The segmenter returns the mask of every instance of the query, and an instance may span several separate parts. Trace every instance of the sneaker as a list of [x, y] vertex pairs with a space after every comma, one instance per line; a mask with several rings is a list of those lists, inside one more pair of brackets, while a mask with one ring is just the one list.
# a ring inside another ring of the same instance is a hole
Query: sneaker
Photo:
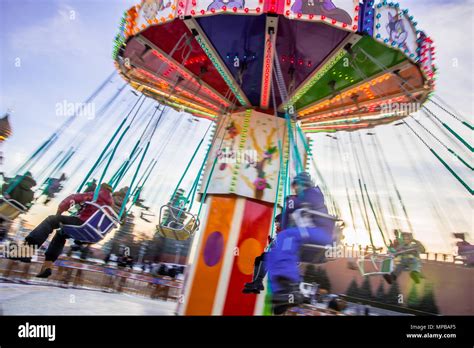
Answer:
[[241, 291], [245, 294], [253, 293], [258, 294], [265, 289], [262, 283], [263, 282], [254, 281], [256, 282], [252, 282], [246, 283], [245, 282], [244, 289]]
[[41, 278], [49, 278], [47, 277], [51, 276], [52, 272], [51, 268], [46, 268], [36, 275], [36, 277]]

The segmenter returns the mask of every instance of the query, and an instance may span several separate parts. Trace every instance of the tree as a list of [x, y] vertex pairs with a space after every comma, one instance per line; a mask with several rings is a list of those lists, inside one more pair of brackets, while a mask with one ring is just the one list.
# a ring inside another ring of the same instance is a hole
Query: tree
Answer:
[[325, 269], [320, 268], [318, 269], [319, 273], [319, 278], [320, 276], [319, 283], [320, 287], [329, 291], [330, 293], [331, 289], [331, 285], [330, 280]]
[[305, 272], [303, 278], [305, 282], [311, 283], [316, 282], [315, 277], [316, 279], [316, 274], [317, 272], [315, 266], [311, 264], [310, 264], [306, 266]]
[[385, 296], [386, 296], [384, 288], [384, 285], [382, 281], [380, 282], [375, 295], [375, 300], [381, 302], [385, 300]]
[[417, 289], [416, 285], [413, 283], [407, 298], [407, 307], [414, 309], [419, 309], [420, 300], [418, 296]]
[[358, 285], [355, 279], [356, 278], [353, 278], [347, 290], [346, 291], [346, 295], [349, 296], [354, 297], [358, 297], [359, 293], [359, 290]]
[[371, 300], [373, 297], [370, 284], [369, 277], [364, 277], [364, 280], [360, 288], [359, 295], [362, 298]]
[[306, 269], [303, 278], [305, 282], [311, 283], [315, 282], [315, 283], [319, 284], [320, 288], [325, 289], [329, 291], [331, 290], [331, 283], [326, 271], [320, 267], [316, 268], [315, 267], [315, 266], [311, 264], [306, 267]]
[[400, 289], [397, 281], [393, 281], [391, 285], [389, 289], [389, 290], [385, 296], [385, 298], [384, 302], [387, 304], [396, 305], [400, 305], [399, 300], [401, 292], [400, 294]]
[[426, 283], [424, 289], [424, 293], [422, 298], [418, 305], [418, 309], [427, 312], [435, 314], [439, 314], [439, 310], [436, 304], [434, 292], [433, 285], [432, 283]]

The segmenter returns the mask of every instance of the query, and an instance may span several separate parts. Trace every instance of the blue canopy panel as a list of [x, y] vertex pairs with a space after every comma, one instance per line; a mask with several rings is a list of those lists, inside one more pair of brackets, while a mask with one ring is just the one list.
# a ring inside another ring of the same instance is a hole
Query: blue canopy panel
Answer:
[[[199, 24], [229, 69], [238, 83], [240, 71], [244, 68], [242, 76], [241, 87], [252, 105], [258, 106], [260, 102], [265, 36], [266, 16], [261, 15], [257, 16], [221, 15], [196, 18]], [[237, 57], [238, 59], [238, 67], [234, 66]]]

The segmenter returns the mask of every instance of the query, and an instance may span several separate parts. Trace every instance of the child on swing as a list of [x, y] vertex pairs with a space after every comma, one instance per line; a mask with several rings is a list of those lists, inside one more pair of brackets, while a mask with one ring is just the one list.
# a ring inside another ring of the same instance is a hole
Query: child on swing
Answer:
[[[44, 243], [52, 232], [60, 228], [61, 224], [74, 225], [81, 225], [91, 217], [96, 212], [98, 208], [92, 205], [84, 205], [76, 216], [61, 215], [65, 212], [73, 205], [79, 204], [93, 200], [94, 196], [94, 192], [89, 192], [85, 193], [78, 193], [70, 195], [61, 202], [55, 215], [50, 215], [39, 224], [25, 239], [25, 245], [32, 246], [38, 248]], [[67, 237], [60, 231], [57, 231], [45, 253], [45, 261], [37, 277], [42, 278], [48, 278], [52, 273], [52, 268], [53, 264], [60, 255], [64, 247]], [[113, 206], [114, 202], [112, 195], [112, 187], [104, 182], [100, 187], [99, 193], [95, 203], [101, 206]], [[25, 258], [13, 258], [25, 262], [31, 262], [31, 257]]]

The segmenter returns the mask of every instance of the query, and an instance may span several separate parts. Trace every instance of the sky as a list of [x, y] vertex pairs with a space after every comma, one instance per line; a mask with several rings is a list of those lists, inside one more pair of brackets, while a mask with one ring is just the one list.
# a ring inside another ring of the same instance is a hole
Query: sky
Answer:
[[[65, 115], [58, 112], [58, 104], [83, 102], [114, 69], [112, 58], [113, 41], [122, 13], [138, 1], [90, 0], [0, 0], [0, 114], [10, 108], [14, 111], [11, 118], [14, 135], [4, 143], [1, 150], [5, 158], [1, 170], [9, 174], [43, 141], [64, 121]], [[461, 186], [407, 130], [389, 125], [378, 127], [375, 131], [379, 137], [409, 214], [417, 238], [423, 241], [430, 251], [449, 252], [453, 250], [452, 231], [470, 232], [472, 238], [472, 200]], [[472, 121], [474, 106], [473, 65], [474, 57], [472, 12], [474, 2], [467, 0], [448, 1], [418, 0], [399, 1], [402, 8], [409, 8], [419, 25], [435, 41], [438, 70], [437, 93], [460, 113]], [[173, 111], [167, 115], [152, 142], [151, 154], [157, 154], [167, 138], [166, 150], [161, 154], [157, 168], [144, 195], [157, 211], [159, 206], [166, 202], [193, 152], [209, 125], [208, 121], [195, 122], [187, 119], [178, 124], [179, 114]], [[117, 101], [115, 115], [103, 120], [81, 118], [73, 129], [84, 129], [88, 137], [74, 161], [67, 169], [71, 172], [85, 174], [120, 118], [126, 111], [133, 96], [126, 90]], [[337, 201], [344, 219], [351, 220], [343, 179], [354, 172], [353, 163], [339, 160], [335, 140], [323, 135], [314, 135], [317, 164]], [[389, 216], [386, 203], [392, 194], [374, 163], [365, 163], [366, 177], [372, 171], [376, 186], [369, 185], [369, 191], [383, 202], [388, 227], [393, 227], [395, 220]], [[354, 226], [350, 223], [345, 235], [348, 243], [368, 243], [368, 235], [359, 216]], [[34, 224], [56, 209], [54, 202], [48, 206], [36, 205], [27, 216], [27, 221]], [[67, 131], [39, 166], [48, 163], [61, 148], [68, 145], [76, 135]], [[434, 134], [464, 155], [469, 156], [447, 138], [424, 115], [416, 115]], [[96, 100], [97, 109], [123, 84], [117, 77]], [[473, 142], [473, 136], [446, 114], [440, 117]], [[337, 134], [344, 157], [350, 158], [348, 133]], [[473, 185], [471, 173], [450, 157], [446, 156], [453, 167]], [[76, 189], [82, 175], [74, 175], [59, 198]], [[152, 235], [154, 225], [137, 222], [137, 231]], [[362, 132], [363, 143], [368, 153], [374, 150], [368, 137]], [[194, 164], [186, 181], [190, 183], [197, 171], [198, 166]], [[140, 133], [144, 123], [138, 123], [132, 134]], [[118, 163], [127, 156], [127, 152], [118, 153]], [[443, 152], [439, 145], [432, 141], [433, 149]], [[204, 155], [201, 148], [196, 163]]]

